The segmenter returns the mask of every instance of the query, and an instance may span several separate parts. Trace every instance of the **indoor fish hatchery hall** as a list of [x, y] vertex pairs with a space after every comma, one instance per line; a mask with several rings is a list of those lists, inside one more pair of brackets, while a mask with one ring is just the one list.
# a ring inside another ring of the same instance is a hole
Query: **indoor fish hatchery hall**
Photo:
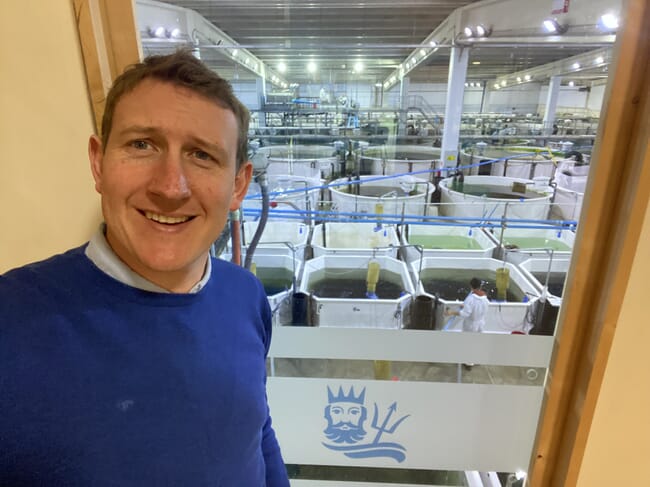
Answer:
[[[645, 303], [650, 275], [650, 2], [643, 0], [58, 0], [4, 0], [0, 6], [0, 97], [1, 273], [87, 243], [103, 222], [102, 209], [88, 161], [88, 136], [100, 132], [108, 89], [125, 68], [150, 56], [185, 50], [227, 81], [250, 115], [246, 159], [252, 162], [251, 182], [210, 248], [213, 274], [221, 259], [245, 268], [262, 283], [271, 314], [271, 339], [266, 360], [266, 393], [273, 425], [291, 487], [533, 487], [650, 485], [647, 459], [650, 454], [650, 369], [644, 357], [650, 344], [650, 320]], [[23, 372], [4, 369], [0, 376], [9, 376]]]

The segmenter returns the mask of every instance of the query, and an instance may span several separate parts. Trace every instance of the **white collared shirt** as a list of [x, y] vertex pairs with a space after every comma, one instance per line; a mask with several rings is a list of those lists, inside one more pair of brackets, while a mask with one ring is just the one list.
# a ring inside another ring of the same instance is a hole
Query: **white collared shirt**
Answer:
[[[85, 252], [86, 256], [101, 270], [113, 278], [129, 286], [151, 292], [166, 293], [171, 292], [157, 285], [141, 276], [128, 267], [117, 255], [110, 246], [105, 236], [106, 224], [102, 223], [87, 245]], [[211, 260], [208, 256], [207, 262], [203, 276], [187, 293], [197, 293], [203, 288], [209, 279], [211, 274]]]

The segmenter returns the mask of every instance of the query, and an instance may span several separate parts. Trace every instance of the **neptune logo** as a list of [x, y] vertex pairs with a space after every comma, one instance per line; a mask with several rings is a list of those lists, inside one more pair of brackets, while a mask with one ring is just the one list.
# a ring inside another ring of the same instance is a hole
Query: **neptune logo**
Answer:
[[357, 397], [352, 386], [346, 395], [340, 386], [336, 396], [328, 386], [328, 404], [325, 408], [324, 415], [328, 423], [324, 433], [327, 438], [328, 442], [322, 442], [324, 446], [332, 450], [339, 451], [351, 458], [366, 458], [385, 457], [392, 458], [398, 462], [404, 461], [406, 449], [398, 443], [381, 441], [384, 434], [393, 434], [399, 426], [410, 415], [406, 415], [396, 420], [392, 419], [397, 410], [397, 401], [387, 408], [385, 416], [381, 419], [377, 403], [374, 403], [374, 413], [371, 428], [375, 431], [374, 437], [370, 436], [364, 428], [364, 423], [367, 418], [367, 409], [364, 404], [365, 400], [365, 387]]

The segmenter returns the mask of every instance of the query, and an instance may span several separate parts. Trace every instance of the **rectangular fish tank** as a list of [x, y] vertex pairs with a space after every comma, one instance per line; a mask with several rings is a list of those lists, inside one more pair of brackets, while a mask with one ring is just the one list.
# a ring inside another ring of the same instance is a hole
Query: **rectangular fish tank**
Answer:
[[557, 259], [550, 260], [547, 258], [533, 258], [522, 262], [519, 266], [522, 273], [533, 285], [541, 294], [548, 277], [548, 294], [558, 298], [562, 298], [565, 283], [570, 264], [570, 260], [562, 259]]
[[366, 222], [345, 223], [333, 222], [315, 225], [310, 242], [314, 257], [330, 254], [343, 255], [357, 255], [368, 256], [372, 254], [396, 257], [399, 243], [395, 227], [391, 225], [380, 225], [376, 223]]
[[422, 255], [417, 249], [406, 247], [404, 253], [409, 263], [421, 257], [492, 257], [496, 245], [480, 228], [456, 226], [437, 225], [433, 223], [424, 225], [407, 225], [402, 228], [401, 240], [403, 245], [418, 245], [422, 247]]
[[[290, 298], [298, 284], [303, 263], [301, 259], [286, 255], [259, 254], [254, 253], [252, 270], [263, 285], [273, 316], [273, 325], [279, 325], [291, 322]], [[230, 261], [231, 256], [227, 254], [224, 254], [220, 257]]]
[[[304, 254], [310, 235], [310, 227], [305, 223], [293, 221], [281, 222], [268, 220], [255, 250], [255, 255], [267, 254], [268, 255], [284, 255], [291, 256], [295, 253], [300, 260], [304, 259]], [[250, 244], [258, 227], [258, 221], [245, 221], [242, 225], [241, 239], [243, 248], [241, 254], [245, 254], [247, 248]]]
[[[485, 282], [483, 287], [490, 302], [487, 313], [485, 331], [498, 333], [527, 332], [530, 326], [527, 320], [527, 312], [540, 295], [537, 291], [516, 266], [510, 263], [505, 263], [505, 267], [509, 270], [509, 283], [505, 301], [498, 300], [496, 285], [496, 271], [504, 266], [503, 262], [492, 258], [428, 257], [423, 259], [421, 271], [419, 269], [419, 262], [415, 261], [411, 265], [414, 274], [420, 276], [417, 287], [418, 293], [435, 296], [438, 302], [435, 319], [437, 329], [443, 329], [449, 322], [450, 318], [443, 315], [445, 310], [458, 310], [463, 301], [471, 291], [469, 283], [473, 276]], [[458, 317], [452, 321], [450, 329], [460, 329], [463, 321]]]
[[503, 232], [503, 238], [500, 246], [502, 228], [495, 228], [487, 233], [497, 246], [495, 253], [496, 258], [503, 259], [516, 264], [520, 263], [531, 258], [548, 258], [552, 255], [553, 260], [570, 260], [575, 240], [575, 233], [569, 229], [559, 229], [550, 227], [548, 229], [542, 228], [506, 228]]
[[[405, 311], [415, 291], [405, 263], [389, 256], [377, 256], [373, 259], [369, 256], [324, 255], [305, 262], [299, 291], [310, 294], [311, 304], [311, 324], [315, 326], [328, 327], [354, 327], [398, 329], [403, 327]], [[368, 266], [372, 259], [378, 262], [380, 267], [379, 278], [376, 289], [377, 299], [366, 298]]]

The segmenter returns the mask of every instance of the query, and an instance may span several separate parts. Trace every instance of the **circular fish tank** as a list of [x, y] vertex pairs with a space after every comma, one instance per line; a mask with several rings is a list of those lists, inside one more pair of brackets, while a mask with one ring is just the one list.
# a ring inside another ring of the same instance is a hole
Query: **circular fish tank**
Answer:
[[268, 162], [267, 170], [267, 174], [277, 174], [301, 176], [313, 178], [326, 178], [331, 176], [333, 172], [338, 172], [340, 163], [340, 159], [334, 147], [325, 145], [279, 145], [261, 147], [255, 154], [259, 157], [265, 157]]
[[362, 213], [374, 215], [382, 213], [389, 219], [395, 219], [402, 215], [426, 215], [428, 210], [428, 202], [434, 189], [433, 184], [411, 176], [403, 176], [392, 178], [384, 178], [373, 176], [361, 176], [358, 180], [343, 178], [334, 180], [329, 187], [333, 211], [352, 213]]
[[[439, 166], [441, 154], [441, 149], [427, 146], [413, 145], [386, 145], [384, 146], [371, 146], [364, 149], [358, 153], [358, 161], [360, 174], [367, 174], [386, 175], [406, 173], [417, 171], [425, 171], [434, 169]], [[423, 174], [419, 177], [423, 179], [428, 179], [428, 174]]]
[[552, 194], [552, 188], [544, 186], [540, 187], [534, 181], [526, 179], [489, 176], [466, 176], [461, 184], [456, 178], [444, 178], [439, 184], [441, 195], [440, 214], [446, 216], [475, 218], [479, 221], [489, 221], [495, 219], [505, 218], [547, 220]]
[[[268, 188], [271, 207], [269, 219], [288, 221], [303, 221], [308, 222], [309, 218], [305, 213], [306, 210], [314, 211], [319, 203], [321, 182], [319, 179], [288, 175], [268, 175]], [[242, 208], [248, 220], [255, 220], [261, 213], [262, 204], [261, 187], [255, 182], [251, 182], [247, 195], [242, 204]]]
[[470, 171], [472, 175], [486, 175], [511, 177], [528, 179], [539, 178], [551, 178], [554, 173], [554, 166], [553, 159], [564, 159], [564, 152], [552, 151], [546, 148], [529, 146], [483, 147], [477, 145], [463, 152], [461, 156], [464, 164], [473, 164], [498, 159], [500, 161], [473, 168]]

